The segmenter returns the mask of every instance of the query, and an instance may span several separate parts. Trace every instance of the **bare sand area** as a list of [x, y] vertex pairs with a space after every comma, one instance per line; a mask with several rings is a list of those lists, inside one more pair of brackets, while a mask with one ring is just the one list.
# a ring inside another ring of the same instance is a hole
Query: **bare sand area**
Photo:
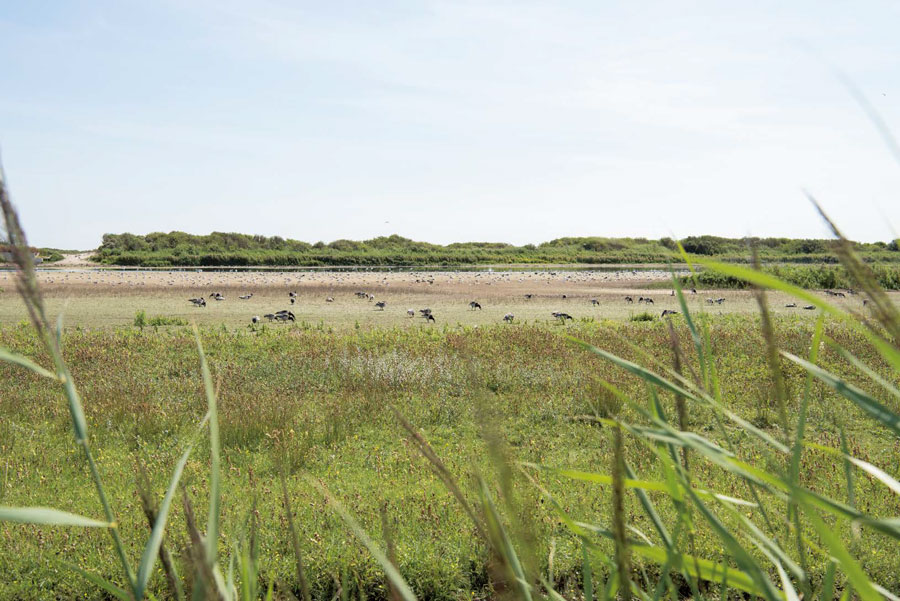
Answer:
[[[423, 325], [418, 309], [431, 308], [439, 325], [499, 323], [508, 312], [514, 314], [516, 322], [553, 320], [552, 311], [562, 311], [577, 319], [625, 319], [645, 311], [658, 316], [663, 310], [679, 308], [667, 285], [672, 275], [666, 270], [570, 271], [566, 270], [526, 271], [283, 271], [109, 270], [90, 268], [58, 268], [41, 270], [38, 276], [50, 313], [64, 312], [67, 325], [88, 327], [130, 325], [139, 310], [151, 316], [175, 317], [202, 324], [225, 324], [231, 326], [250, 324], [251, 318], [289, 308], [300, 322], [338, 326], [354, 325], [371, 326]], [[688, 298], [700, 310], [718, 313], [755, 312], [755, 304], [747, 291], [699, 291]], [[24, 308], [15, 293], [14, 272], [0, 272], [0, 324], [17, 323], [25, 318]], [[776, 311], [809, 314], [816, 312], [784, 307], [790, 299], [774, 293], [771, 300]], [[205, 297], [207, 307], [194, 307], [189, 298]], [[849, 297], [839, 302], [862, 305], [859, 297]], [[640, 297], [652, 297], [653, 305], [637, 302]], [[469, 308], [470, 301], [480, 302], [481, 310]], [[708, 304], [707, 299], [725, 299], [722, 303]], [[408, 318], [408, 309], [415, 310], [416, 318]], [[387, 303], [383, 309], [375, 305], [380, 301]], [[224, 300], [213, 300], [218, 292]], [[356, 292], [370, 295], [361, 299]]]

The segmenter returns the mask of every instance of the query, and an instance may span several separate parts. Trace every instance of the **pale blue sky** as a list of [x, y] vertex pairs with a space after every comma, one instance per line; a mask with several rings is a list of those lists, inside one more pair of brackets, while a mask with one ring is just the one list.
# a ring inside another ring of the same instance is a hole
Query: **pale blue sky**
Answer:
[[362, 2], [110, 1], [82, 2], [0, 0], [0, 149], [13, 195], [33, 244], [93, 249], [105, 232], [239, 231], [316, 241], [395, 234], [434, 242], [473, 240], [537, 242], [567, 235], [661, 236], [694, 234], [824, 236], [825, 230], [800, 191], [807, 187], [853, 238], [889, 240], [900, 223], [900, 169], [853, 99], [808, 47], [851, 76], [890, 125], [900, 131], [900, 8], [897, 2], [516, 2], [394, 1]]

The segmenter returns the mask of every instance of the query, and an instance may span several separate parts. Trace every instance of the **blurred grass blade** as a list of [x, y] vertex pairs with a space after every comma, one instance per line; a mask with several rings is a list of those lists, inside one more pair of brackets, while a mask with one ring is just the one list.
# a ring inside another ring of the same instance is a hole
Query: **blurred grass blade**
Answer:
[[509, 536], [502, 522], [499, 514], [491, 496], [486, 483], [483, 478], [479, 478], [479, 487], [483, 504], [485, 509], [485, 520], [489, 534], [493, 537], [492, 543], [496, 552], [500, 555], [511, 571], [515, 582], [518, 586], [521, 597], [524, 601], [531, 601], [531, 586]]
[[746, 431], [750, 432], [782, 453], [789, 454], [789, 449], [771, 436], [711, 399], [700, 400], [695, 394], [680, 386], [637, 364], [570, 336], [566, 336], [570, 341], [587, 350], [604, 358], [649, 383], [708, 406], [721, 413], [740, 426]]
[[879, 481], [896, 494], [900, 495], [900, 483], [895, 479], [879, 468], [867, 462], [848, 455], [847, 454], [846, 459]]
[[895, 414], [886, 407], [858, 388], [850, 384], [827, 371], [793, 354], [782, 351], [783, 356], [796, 363], [840, 394], [851, 401], [884, 426], [893, 431], [895, 435], [900, 436], [900, 415]]
[[137, 572], [135, 591], [138, 599], [144, 594], [155, 564], [164, 535], [171, 503], [187, 461], [202, 430], [209, 420], [208, 412], [201, 422], [196, 432], [188, 444], [176, 466], [165, 494], [158, 511], [156, 519], [150, 536], [145, 546]]
[[46, 507], [14, 507], [0, 506], [0, 522], [11, 522], [27, 524], [52, 525], [107, 528], [114, 527], [113, 523], [105, 522], [68, 512]]
[[360, 541], [380, 564], [396, 590], [405, 601], [417, 601], [417, 598], [403, 577], [386, 556], [360, 525], [331, 493], [326, 487], [308, 476], [307, 481], [314, 487], [322, 493], [331, 507], [344, 521]]
[[900, 389], [885, 379], [873, 369], [864, 363], [854, 355], [830, 339], [825, 338], [830, 348], [868, 377], [868, 378], [877, 383], [894, 397], [900, 400]]
[[582, 550], [582, 576], [584, 596], [585, 601], [593, 601], [594, 597], [593, 590], [593, 579], [590, 559], [587, 548], [587, 541], [582, 540], [581, 544]]
[[300, 545], [299, 536], [294, 519], [288, 488], [283, 466], [279, 471], [286, 517], [291, 537], [291, 542], [295, 560], [298, 579], [301, 587], [301, 593], [303, 601], [311, 601], [309, 586], [306, 577]]
[[25, 356], [11, 351], [5, 348], [0, 347], [0, 360], [18, 365], [24, 367], [41, 376], [54, 380], [58, 380], [57, 375], [50, 371], [44, 368]]
[[194, 325], [194, 331], [201, 367], [201, 372], [208, 405], [210, 448], [211, 457], [210, 466], [210, 492], [208, 518], [206, 537], [206, 558], [210, 565], [215, 565], [217, 560], [217, 553], [221, 498], [220, 483], [220, 446], [216, 395], [213, 385], [211, 376], [198, 329]]
[[786, 283], [774, 276], [742, 266], [701, 259], [696, 260], [705, 267], [714, 271], [727, 275], [767, 288], [781, 291], [803, 300], [838, 319], [853, 326], [857, 330], [863, 333], [870, 342], [874, 345], [885, 360], [896, 370], [900, 371], [900, 351], [869, 328], [846, 313], [825, 301], [813, 293], [797, 286]]
[[56, 558], [57, 562], [70, 570], [74, 571], [96, 586], [105, 591], [113, 597], [125, 601], [133, 601], [133, 597], [126, 591], [98, 575], [87, 571], [76, 565]]
[[853, 558], [849, 551], [839, 538], [833, 527], [826, 524], [808, 504], [801, 497], [805, 516], [839, 565], [856, 592], [863, 601], [882, 601], [882, 597], [875, 589], [857, 560]]
[[[551, 472], [570, 479], [606, 485], [613, 485], [613, 477], [608, 475], [565, 468], [555, 468], [522, 461], [521, 465], [535, 469]], [[625, 488], [661, 492], [669, 492], [669, 487], [666, 482], [641, 480], [627, 478], [623, 480]], [[692, 489], [699, 497], [708, 500], [716, 499], [732, 504], [748, 506], [756, 506], [756, 503], [700, 489]]]
[[758, 564], [732, 533], [709, 509], [701, 500], [688, 489], [688, 493], [691, 497], [694, 505], [719, 537], [722, 541], [730, 556], [740, 569], [753, 579], [762, 596], [772, 601], [782, 599], [783, 595], [773, 584], [766, 573]]

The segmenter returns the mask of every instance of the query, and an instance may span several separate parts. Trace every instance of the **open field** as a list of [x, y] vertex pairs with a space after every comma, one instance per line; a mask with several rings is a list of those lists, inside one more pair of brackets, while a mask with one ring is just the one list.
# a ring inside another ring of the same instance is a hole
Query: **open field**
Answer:
[[[647, 420], [642, 408], [624, 403], [604, 386], [610, 382], [629, 399], [647, 399], [647, 384], [566, 340], [565, 334], [663, 372], [674, 358], [667, 320], [658, 319], [661, 310], [678, 308], [663, 271], [429, 272], [235, 272], [43, 270], [38, 275], [51, 319], [63, 309], [68, 327], [62, 350], [80, 390], [95, 454], [129, 557], [138, 557], [148, 531], [136, 490], [136, 464], [146, 464], [153, 491], [161, 491], [183, 446], [207, 409], [192, 330], [183, 326], [138, 329], [132, 325], [136, 311], [198, 323], [218, 394], [223, 480], [221, 554], [233, 554], [252, 515], [259, 523], [260, 580], [301, 597], [277, 475], [285, 469], [313, 598], [330, 600], [344, 586], [356, 597], [389, 598], [383, 572], [306, 477], [326, 485], [377, 540], [384, 536], [384, 514], [400, 570], [421, 599], [493, 599], [497, 594], [493, 558], [465, 514], [408, 439], [389, 408], [394, 406], [428, 439], [474, 501], [474, 478], [482, 475], [499, 497], [503, 486], [488, 441], [499, 440], [511, 460], [608, 474], [613, 447], [610, 428], [584, 419], [589, 416], [639, 423]], [[45, 506], [96, 516], [95, 490], [73, 439], [69, 411], [57, 386], [13, 365], [0, 362], [0, 506]], [[685, 300], [708, 333], [723, 406], [773, 440], [791, 439], [804, 392], [805, 374], [798, 366], [784, 362], [785, 413], [773, 399], [757, 305], [749, 291], [700, 290]], [[900, 497], [867, 474], [846, 480], [846, 465], [813, 445], [836, 449], [846, 440], [848, 453], [900, 477], [900, 442], [821, 382], [812, 384], [799, 482], [805, 489], [847, 503], [876, 518], [900, 516]], [[105, 532], [0, 523], [0, 599], [103, 598], [95, 586], [61, 565], [60, 559], [121, 584]], [[608, 487], [526, 467], [514, 480], [518, 516], [527, 526], [533, 564], [570, 600], [583, 595], [585, 566], [581, 544], [546, 501], [542, 489], [572, 518], [605, 525], [612, 520]], [[788, 471], [789, 455], [775, 453], [736, 421], [717, 428], [721, 415], [707, 404], [691, 403], [682, 427], [734, 451], [736, 458], [777, 473]], [[784, 513], [784, 497], [761, 493], [738, 476], [699, 459], [691, 463], [691, 486], [760, 504], [745, 512], [790, 548], [794, 540], [770, 517]], [[873, 582], [900, 593], [899, 541], [843, 521], [830, 523]], [[0, 273], [0, 344], [47, 364], [8, 272]], [[791, 353], [806, 356], [819, 312], [786, 307], [788, 296], [769, 292], [778, 346]], [[825, 333], [896, 387], [900, 379], [854, 327], [828, 318]], [[204, 437], [185, 467], [185, 493], [200, 507], [209, 493], [209, 442]], [[818, 364], [898, 410], [897, 402], [834, 351], [824, 348]], [[707, 523], [692, 526], [692, 554], [728, 564], [731, 556]], [[662, 480], [653, 450], [631, 439], [624, 452], [639, 481]], [[187, 528], [182, 510], [171, 513], [166, 542], [187, 574]], [[803, 551], [811, 586], [818, 590], [827, 579], [828, 553], [814, 545]], [[630, 494], [624, 505], [629, 526], [655, 544], [654, 524]], [[609, 582], [612, 542], [599, 539], [589, 562], [599, 581]], [[249, 316], [291, 307], [299, 323], [249, 328]], [[685, 319], [677, 314], [671, 322], [691, 371], [697, 360]], [[678, 524], [684, 515], [660, 490], [651, 493], [663, 524]], [[656, 578], [660, 563], [634, 555], [635, 573]], [[827, 299], [846, 310], [865, 312], [859, 294]], [[149, 585], [157, 596], [167, 596], [163, 570], [157, 565]], [[406, 317], [406, 309], [432, 308], [439, 323]], [[186, 299], [220, 292], [226, 298], [195, 309]], [[667, 392], [657, 397], [665, 414], [677, 414], [676, 401]], [[361, 290], [389, 303], [383, 312], [354, 294]], [[624, 301], [625, 295], [654, 297], [652, 307]], [[644, 323], [629, 320], [646, 309], [657, 318]], [[560, 323], [549, 314], [564, 310], [576, 319]], [[506, 312], [516, 314], [515, 324], [501, 323]], [[483, 311], [469, 310], [469, 300], [482, 302]], [[836, 591], [849, 585], [840, 574]], [[816, 536], [804, 523], [803, 536]]]
[[[249, 325], [251, 317], [286, 309], [293, 310], [298, 322], [333, 327], [407, 327], [424, 325], [417, 309], [432, 308], [438, 325], [482, 325], [501, 322], [504, 315], [512, 312], [518, 322], [549, 321], [554, 310], [569, 313], [574, 319], [625, 320], [645, 310], [657, 316], [665, 309], [677, 309], [677, 303], [666, 283], [671, 277], [666, 270], [486, 272], [241, 272], [58, 270], [43, 270], [38, 274], [51, 315], [63, 310], [67, 325], [90, 327], [131, 325], [138, 310], [150, 316], [163, 316], [192, 322], [237, 327]], [[700, 307], [713, 314], [756, 313], [756, 305], [748, 291], [700, 289], [696, 295], [688, 295], [692, 307]], [[25, 318], [25, 310], [15, 290], [12, 272], [0, 272], [0, 324], [14, 324]], [[775, 313], [813, 315], [798, 308], [784, 308], [790, 299], [774, 293], [771, 300]], [[834, 301], [851, 309], [862, 309], [861, 297], [850, 295]], [[355, 297], [357, 290], [369, 293], [388, 304], [383, 311], [376, 308], [374, 302]], [[207, 296], [206, 308], [195, 308], [187, 299]], [[642, 296], [654, 298], [653, 306], [644, 306], [637, 301]], [[726, 298], [722, 304], [707, 305], [707, 298]], [[476, 299], [484, 309], [470, 310], [468, 303]], [[220, 302], [207, 297], [218, 291], [226, 298]], [[297, 292], [296, 304], [290, 305], [288, 293]], [[415, 309], [417, 317], [410, 320], [406, 310]], [[252, 292], [253, 296], [246, 301], [238, 297]], [[633, 296], [635, 303], [625, 302], [625, 296]], [[893, 298], [900, 299], [899, 292], [890, 292]]]
[[[576, 419], [586, 414], [641, 419], [602, 388], [605, 379], [637, 398], [646, 394], [642, 382], [562, 339], [559, 326], [498, 324], [479, 328], [373, 328], [363, 331], [273, 328], [262, 331], [205, 329], [202, 335], [219, 393], [224, 487], [222, 553], [229, 553], [254, 503], [259, 523], [262, 575], [299, 594], [277, 477], [279, 461], [287, 466], [302, 547], [315, 597], [329, 600], [344, 572], [353, 590], [378, 599], [387, 596], [380, 568], [299, 474], [308, 473], [331, 488], [377, 540], [382, 532], [379, 511], [385, 508], [401, 570], [422, 599], [486, 598], [490, 558], [463, 512], [406, 440], [387, 406], [393, 403], [427, 436], [449, 467], [468, 487], [475, 472], [494, 476], [482, 435], [498, 432], [515, 459], [606, 473], [611, 452], [609, 430]], [[105, 329], [67, 333], [63, 350], [81, 390], [96, 455], [130, 555], [137, 556], [147, 529], [135, 493], [135, 459], [146, 461], [154, 489], [160, 492], [183, 443], [205, 410], [196, 349], [190, 329]], [[0, 364], [0, 505], [47, 505], [95, 516], [94, 490], [74, 443], [65, 402], [53, 384], [9, 364]], [[60, 558], [117, 581], [112, 551], [103, 531], [0, 524], [0, 598], [99, 598], [97, 588], [55, 562]], [[754, 318], [715, 314], [699, 317], [709, 324], [727, 407], [777, 438], [784, 435], [765, 385], [764, 343]], [[807, 426], [809, 441], [835, 447], [844, 427], [854, 454], [898, 475], [899, 442], [829, 390], [816, 383]], [[527, 482], [517, 478], [515, 488], [534, 535], [536, 560], [565, 594], [580, 595], [581, 547]], [[671, 352], [664, 322], [643, 323], [576, 323], [564, 331], [630, 359], [668, 362]], [[846, 522], [838, 528], [871, 577], [892, 591], [900, 592], [899, 543], [865, 529], [855, 536]], [[608, 487], [533, 472], [571, 516], [601, 524], [609, 521]], [[844, 499], [843, 466], [826, 454], [809, 450], [802, 459], [801, 482], [811, 490]], [[900, 498], [862, 475], [854, 481], [856, 504], [874, 516], [900, 515]], [[692, 467], [694, 484], [739, 498], [751, 494], [745, 483], [701, 460]], [[777, 318], [778, 339], [785, 349], [803, 355], [813, 331], [805, 314]], [[858, 336], [841, 324], [829, 324], [826, 332], [896, 384], [897, 378]], [[729, 427], [739, 458], [786, 470], [786, 456], [772, 456], [742, 429]], [[208, 448], [202, 444], [186, 467], [186, 490], [199, 506], [207, 493]], [[0, 329], [0, 344], [40, 359], [39, 347], [29, 327]], [[658, 479], [651, 453], [637, 443], [627, 445], [627, 456], [640, 478]], [[721, 443], [708, 408], [690, 405], [688, 427]], [[703, 523], [697, 525], [696, 553], [715, 560], [724, 558], [720, 542]], [[873, 387], [834, 353], [824, 352], [821, 364], [870, 391]], [[796, 367], [785, 366], [791, 416], [796, 414], [804, 374]], [[186, 543], [183, 515], [173, 512], [168, 544], [179, 550]], [[633, 497], [628, 498], [629, 523], [650, 536], [652, 527]], [[815, 583], [821, 583], [825, 558], [810, 549], [808, 558]], [[671, 524], [675, 508], [654, 492], [662, 519]], [[765, 496], [764, 507], [772, 513], [783, 510], [779, 498]], [[691, 347], [686, 328], [678, 317], [675, 323], [684, 348]], [[160, 592], [166, 587], [158, 567], [151, 589]], [[636, 558], [636, 567], [655, 574], [654, 564]], [[598, 560], [594, 574], [607, 574], [607, 566]], [[671, 398], [661, 399], [666, 411], [674, 411]]]

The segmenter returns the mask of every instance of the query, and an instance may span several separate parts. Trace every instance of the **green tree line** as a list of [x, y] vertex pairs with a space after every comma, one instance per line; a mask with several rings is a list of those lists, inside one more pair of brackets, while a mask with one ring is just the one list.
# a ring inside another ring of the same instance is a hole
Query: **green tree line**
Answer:
[[[105, 234], [95, 257], [97, 261], [106, 264], [153, 267], [180, 266], [277, 266], [282, 265], [331, 266], [519, 264], [552, 263], [569, 264], [654, 263], [678, 260], [677, 243], [671, 239], [583, 237], [565, 237], [538, 244], [515, 245], [495, 242], [468, 242], [443, 245], [411, 240], [397, 235], [385, 236], [362, 241], [342, 239], [328, 243], [322, 242], [310, 243], [281, 237], [215, 232], [204, 236], [176, 232], [143, 234]], [[753, 245], [763, 261], [793, 263], [834, 263], [833, 240], [776, 238], [726, 238], [714, 236], [691, 236], [680, 241], [687, 252], [732, 261], [746, 261], [750, 255], [749, 248]], [[866, 261], [900, 263], [900, 249], [896, 240], [890, 242], [856, 243], [857, 250]]]

